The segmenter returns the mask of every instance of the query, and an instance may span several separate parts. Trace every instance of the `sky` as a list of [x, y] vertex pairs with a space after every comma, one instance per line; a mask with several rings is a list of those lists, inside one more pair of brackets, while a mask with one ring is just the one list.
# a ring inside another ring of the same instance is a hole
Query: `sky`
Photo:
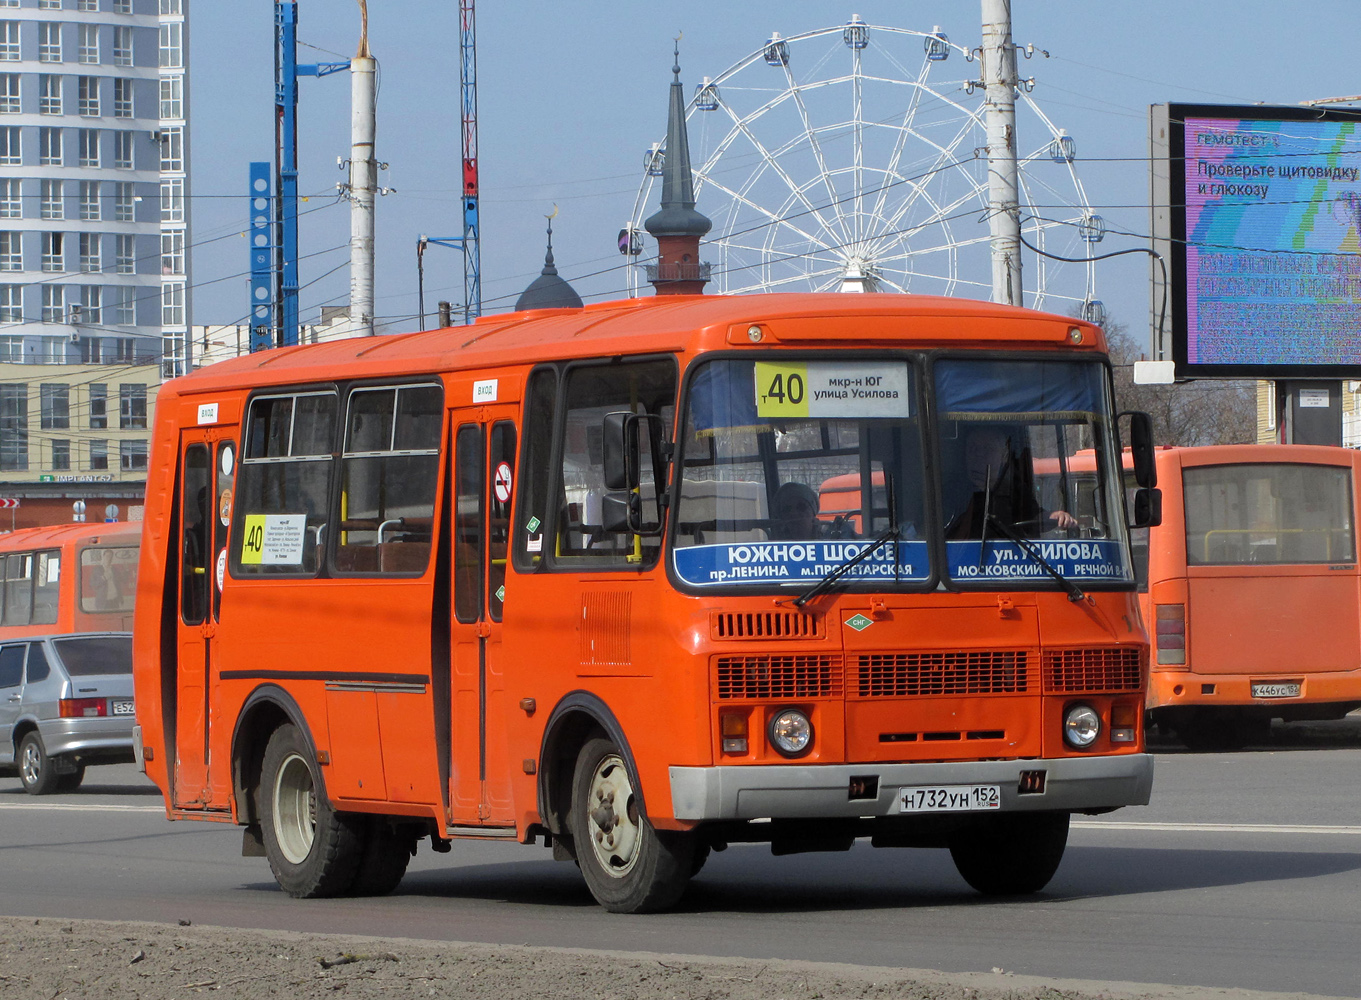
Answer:
[[[732, 2], [484, 0], [477, 13], [483, 312], [505, 312], [543, 265], [546, 217], [557, 206], [553, 240], [557, 269], [587, 301], [622, 297], [629, 285], [616, 237], [631, 216], [644, 178], [643, 153], [664, 136], [674, 40], [680, 34], [681, 78], [689, 97], [702, 76], [716, 77], [761, 47], [775, 30], [784, 36], [843, 24], [855, 13], [872, 25], [927, 31], [939, 26], [956, 44], [979, 45], [979, 2]], [[1148, 105], [1155, 103], [1285, 104], [1361, 93], [1354, 48], [1355, 0], [1319, 0], [1305, 7], [1250, 0], [1230, 6], [1166, 0], [1096, 3], [1091, 0], [1013, 0], [1013, 40], [1049, 52], [1020, 62], [1020, 74], [1036, 80], [1030, 96], [1046, 116], [1075, 139], [1074, 169], [1091, 210], [1107, 221], [1100, 253], [1148, 245]], [[379, 182], [391, 190], [377, 205], [376, 313], [395, 331], [418, 329], [416, 239], [460, 236], [459, 12], [457, 0], [370, 0], [370, 43], [381, 69], [376, 156], [388, 165]], [[196, 324], [242, 322], [248, 310], [246, 224], [248, 163], [273, 158], [273, 3], [269, 0], [193, 0], [190, 6], [193, 319]], [[323, 305], [344, 305], [348, 297], [348, 206], [337, 198], [337, 158], [349, 155], [349, 76], [338, 74], [300, 82], [301, 302], [303, 323], [315, 323]], [[1150, 324], [1148, 259], [1132, 254], [1094, 264], [1096, 291], [1112, 321], [1145, 338]], [[354, 53], [360, 30], [355, 0], [299, 0], [300, 62], [336, 61]], [[463, 263], [460, 251], [432, 245], [426, 252], [424, 290], [427, 315], [440, 299], [462, 303]], [[962, 86], [979, 68], [955, 55], [932, 68], [931, 87], [943, 99], [970, 102]], [[777, 89], [760, 64], [733, 77], [725, 99]], [[791, 67], [840, 58], [834, 38], [793, 48]], [[729, 198], [711, 187], [700, 191], [698, 208], [715, 217]], [[920, 43], [914, 39], [894, 59], [913, 74], [921, 67]], [[833, 200], [792, 176], [785, 191], [803, 190], [819, 210]], [[774, 114], [752, 126], [768, 146], [779, 142]], [[886, 120], [900, 113], [888, 103], [865, 108], [865, 117]], [[1043, 139], [1018, 120], [1022, 150]], [[971, 241], [961, 254], [985, 262], [987, 245]], [[964, 282], [953, 293], [986, 298], [987, 288]], [[752, 155], [735, 144], [730, 155], [738, 172]], [[691, 130], [697, 157], [715, 138]], [[778, 192], [760, 203], [762, 211], [783, 212]], [[966, 236], [968, 219], [960, 212], [952, 238]], [[889, 154], [865, 146], [865, 159]]]

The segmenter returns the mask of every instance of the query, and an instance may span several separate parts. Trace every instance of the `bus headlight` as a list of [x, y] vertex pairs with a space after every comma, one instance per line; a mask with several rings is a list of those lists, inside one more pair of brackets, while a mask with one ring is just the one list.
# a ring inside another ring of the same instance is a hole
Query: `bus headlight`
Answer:
[[801, 756], [810, 749], [813, 739], [813, 727], [806, 714], [796, 709], [785, 709], [773, 716], [768, 727], [768, 735], [770, 742], [778, 752], [787, 757]]
[[1094, 743], [1101, 731], [1101, 722], [1099, 714], [1087, 704], [1075, 704], [1067, 710], [1064, 720], [1064, 739], [1071, 746], [1078, 749], [1086, 749]]

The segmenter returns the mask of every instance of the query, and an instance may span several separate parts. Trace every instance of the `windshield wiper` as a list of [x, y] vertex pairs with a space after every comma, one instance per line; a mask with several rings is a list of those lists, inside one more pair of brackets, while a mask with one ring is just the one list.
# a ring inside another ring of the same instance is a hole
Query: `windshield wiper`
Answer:
[[1003, 522], [998, 518], [990, 515], [988, 520], [1000, 534], [1020, 547], [1054, 578], [1066, 592], [1070, 601], [1077, 602], [1085, 599], [1085, 594], [1076, 583], [1063, 575], [1049, 562], [1041, 554], [1031, 541], [1016, 534]]
[[896, 545], [899, 528], [892, 477], [885, 471], [886, 498], [889, 506], [890, 526], [859, 552], [830, 571], [812, 587], [793, 602], [795, 606], [801, 608], [814, 598], [825, 592], [855, 566], [869, 557], [891, 539], [895, 541], [894, 561], [895, 565], [895, 580], [897, 575], [899, 558]]

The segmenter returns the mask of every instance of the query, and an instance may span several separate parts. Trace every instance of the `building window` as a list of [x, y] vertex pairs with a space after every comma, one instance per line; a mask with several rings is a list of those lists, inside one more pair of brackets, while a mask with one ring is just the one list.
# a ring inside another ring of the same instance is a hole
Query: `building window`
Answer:
[[184, 233], [179, 231], [161, 233], [161, 263], [163, 275], [184, 275]]
[[181, 0], [160, 0], [159, 9], [160, 15], [167, 16], [180, 15], [182, 12], [182, 5]]
[[184, 222], [184, 183], [182, 179], [176, 178], [162, 181], [161, 186], [161, 222]]
[[53, 9], [60, 10], [62, 7], [62, 0], [38, 0], [37, 7], [40, 9]]
[[[13, 323], [22, 322], [22, 294], [23, 286], [14, 284], [2, 284], [0, 288], [0, 323]], [[0, 360], [8, 360], [8, 358], [0, 358]]]
[[[64, 270], [64, 233], [58, 232], [44, 232], [42, 236], [42, 248], [41, 269], [46, 272], [59, 272]], [[45, 286], [45, 288], [51, 288], [60, 286]]]
[[[102, 235], [98, 233], [81, 233], [79, 237], [79, 270], [88, 273], [94, 273], [102, 270]], [[94, 322], [94, 321], [87, 318], [87, 322]]]
[[78, 41], [78, 62], [85, 64], [98, 64], [100, 60], [99, 25], [93, 24], [81, 24], [79, 28]]
[[6, 73], [0, 75], [0, 113], [21, 113], [20, 86], [20, 74]]
[[79, 166], [86, 167], [98, 167], [100, 163], [100, 129], [79, 129]]
[[133, 54], [133, 29], [129, 26], [117, 26], [114, 30], [113, 60], [115, 65], [123, 67], [130, 67], [134, 65]]
[[136, 326], [136, 290], [129, 286], [118, 286], [116, 290], [115, 317], [114, 321], [116, 325], [125, 326]]
[[145, 429], [147, 425], [147, 386], [143, 384], [132, 384], [124, 383], [119, 386], [120, 394], [120, 415], [119, 428], [123, 430], [132, 429]]
[[132, 0], [113, 0], [113, 13], [120, 14], [133, 14], [133, 4]]
[[39, 132], [40, 146], [39, 159], [40, 165], [63, 165], [63, 130], [59, 127], [40, 127]]
[[0, 21], [0, 61], [19, 61], [21, 57], [19, 35], [19, 24], [15, 21]]
[[21, 6], [20, 0], [0, 0], [0, 8], [7, 7], [11, 7], [16, 8]]
[[178, 119], [183, 117], [182, 104], [183, 76], [178, 76], [160, 78], [160, 118], [165, 119]]
[[133, 131], [114, 131], [114, 168], [129, 169], [134, 168]]
[[116, 273], [123, 274], [131, 274], [136, 273], [136, 259], [135, 236], [131, 234], [118, 234], [116, 238]]
[[0, 233], [0, 271], [23, 271], [22, 250], [22, 236], [21, 232], [5, 231]]
[[40, 186], [40, 218], [46, 220], [59, 220], [64, 218], [64, 182], [60, 180], [43, 179]]
[[97, 12], [99, 9], [99, 0], [77, 0], [77, 5], [76, 10], [83, 11]]
[[162, 327], [179, 327], [185, 325], [185, 285], [180, 283], [165, 284], [162, 289]]
[[22, 181], [17, 178], [0, 179], [0, 218], [7, 219], [15, 219], [22, 218]]
[[148, 442], [144, 440], [125, 440], [119, 442], [120, 458], [120, 468], [122, 472], [145, 471], [148, 466]]
[[93, 285], [82, 286], [82, 322], [91, 325], [98, 326], [103, 324], [102, 299], [103, 286]]
[[63, 76], [56, 74], [39, 74], [39, 113], [46, 115], [59, 115], [63, 114], [62, 87]]
[[70, 388], [68, 384], [60, 383], [58, 384], [41, 384], [40, 389], [40, 425], [42, 429], [70, 429]]
[[85, 117], [99, 117], [101, 113], [100, 106], [99, 78], [91, 76], [80, 76], [78, 80], [78, 114]]
[[63, 285], [45, 284], [42, 287], [42, 321], [52, 323], [65, 323], [65, 290]]
[[39, 22], [38, 27], [38, 56], [40, 62], [51, 63], [62, 63], [61, 22]]
[[79, 191], [79, 218], [83, 221], [99, 221], [101, 217], [101, 212], [99, 192], [99, 182], [93, 181], [81, 181]]
[[0, 337], [0, 362], [19, 363], [23, 362], [24, 340], [19, 336]]
[[10, 127], [0, 127], [0, 165], [18, 165], [22, 164], [21, 145], [21, 128], [12, 126]]
[[52, 460], [51, 467], [55, 472], [70, 471], [70, 441], [65, 439], [53, 439], [51, 443], [52, 453]]
[[89, 445], [89, 458], [88, 467], [90, 471], [108, 471], [108, 440], [90, 440]]
[[28, 456], [27, 384], [0, 385], [0, 471], [28, 471]]
[[173, 22], [160, 24], [160, 42], [159, 65], [163, 68], [179, 68], [183, 67], [182, 46], [182, 23]]
[[114, 213], [114, 222], [135, 222], [135, 189], [133, 184], [129, 182], [118, 182], [115, 186]]
[[174, 378], [186, 373], [187, 367], [185, 361], [185, 346], [186, 338], [175, 336], [167, 336], [162, 338], [162, 378]]
[[65, 364], [67, 360], [67, 352], [68, 338], [63, 336], [42, 336], [41, 341], [42, 355], [40, 361], [44, 364]]
[[89, 428], [94, 429], [107, 429], [107, 384], [91, 384], [88, 388], [89, 414]]
[[134, 91], [131, 79], [120, 77], [114, 79], [113, 114], [115, 118], [134, 118], [133, 95]]
[[183, 128], [179, 126], [168, 126], [161, 129], [161, 156], [160, 169], [164, 172], [178, 172], [184, 170], [183, 147]]

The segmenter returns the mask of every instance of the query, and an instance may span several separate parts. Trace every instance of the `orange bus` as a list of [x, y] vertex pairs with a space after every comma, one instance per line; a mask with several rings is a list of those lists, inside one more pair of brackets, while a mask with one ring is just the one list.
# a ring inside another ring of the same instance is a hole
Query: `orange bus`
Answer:
[[[1100, 329], [1071, 319], [978, 302], [913, 296], [772, 295], [670, 297], [487, 317], [468, 327], [282, 349], [217, 364], [166, 384], [158, 397], [134, 635], [138, 760], [164, 793], [168, 816], [242, 825], [244, 854], [266, 857], [279, 884], [294, 897], [383, 893], [397, 886], [420, 839], [443, 851], [458, 837], [540, 843], [579, 865], [592, 895], [613, 912], [657, 911], [674, 903], [712, 850], [758, 841], [779, 854], [848, 849], [858, 837], [882, 847], [947, 846], [965, 880], [984, 893], [1036, 892], [1050, 880], [1064, 852], [1070, 816], [1147, 802], [1153, 774], [1142, 733], [1148, 645], [1138, 616], [1109, 369]], [[1039, 504], [1034, 457], [1096, 454], [1095, 520]], [[1131, 420], [1141, 480], [1134, 523], [1148, 523], [1158, 507], [1146, 416]], [[835, 532], [818, 513], [820, 488], [832, 482], [842, 516]]]
[[130, 631], [132, 625], [141, 523], [78, 523], [27, 528], [0, 535], [0, 640], [29, 636], [86, 632]]

